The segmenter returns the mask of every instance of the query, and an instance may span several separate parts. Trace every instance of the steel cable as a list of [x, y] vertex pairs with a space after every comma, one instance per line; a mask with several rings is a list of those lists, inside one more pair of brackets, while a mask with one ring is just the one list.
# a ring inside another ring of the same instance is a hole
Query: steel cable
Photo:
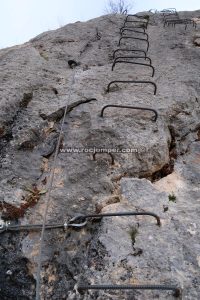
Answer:
[[[85, 226], [87, 223], [87, 219], [98, 218], [96, 219], [101, 219], [105, 217], [109, 217], [124, 216], [128, 217], [129, 216], [138, 216], [145, 215], [154, 217], [157, 221], [157, 225], [161, 226], [161, 222], [159, 216], [154, 213], [150, 212], [115, 212], [117, 213], [97, 214], [87, 214], [89, 215], [80, 214], [72, 218], [67, 222], [54, 224], [45, 224], [45, 229], [56, 229], [60, 228], [65, 229], [69, 227], [77, 228], [81, 228]], [[18, 225], [12, 224], [9, 222], [0, 221], [0, 233], [2, 233], [6, 231], [10, 231], [31, 230], [39, 230], [43, 228], [43, 224], [34, 224]]]
[[173, 285], [87, 285], [81, 284], [77, 286], [77, 290], [79, 291], [90, 290], [134, 290], [138, 289], [145, 290], [170, 290], [174, 292], [174, 296], [177, 297], [179, 297], [181, 293], [180, 289], [177, 286]]
[[[57, 160], [57, 158], [59, 151], [61, 143], [62, 136], [65, 119], [66, 118], [68, 103], [67, 102], [65, 109], [59, 135], [54, 157], [52, 170], [51, 171], [49, 185], [45, 209], [43, 217], [43, 222], [40, 240], [39, 256], [38, 260], [38, 264], [36, 278], [36, 300], [40, 300], [40, 274], [41, 270], [42, 252], [44, 240], [45, 228], [47, 216], [50, 200], [50, 196], [52, 188], [54, 176]], [[75, 82], [75, 70], [74, 70], [72, 78], [71, 88], [70, 89], [68, 98], [68, 102], [71, 98], [72, 92], [72, 88]]]

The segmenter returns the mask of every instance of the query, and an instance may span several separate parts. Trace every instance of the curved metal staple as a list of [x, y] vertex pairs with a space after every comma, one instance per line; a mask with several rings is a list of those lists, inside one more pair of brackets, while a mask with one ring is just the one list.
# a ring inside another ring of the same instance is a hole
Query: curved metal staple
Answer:
[[124, 52], [137, 52], [144, 53], [146, 59], [147, 56], [146, 51], [137, 49], [138, 50], [134, 49], [116, 49], [113, 53], [113, 60], [115, 57], [116, 53], [121, 51]]
[[129, 81], [121, 81], [115, 80], [117, 81], [113, 81], [108, 84], [107, 89], [106, 91], [109, 92], [110, 90], [110, 86], [115, 83], [134, 83], [138, 84], [136, 83], [142, 83], [140, 84], [145, 83], [154, 85], [154, 95], [156, 94], [157, 90], [157, 86], [154, 82], [148, 81], [131, 81], [133, 80]]
[[122, 61], [115, 61], [112, 66], [112, 71], [113, 71], [116, 64], [119, 63], [129, 64], [140, 65], [144, 66], [149, 67], [152, 69], [152, 77], [154, 77], [155, 70], [153, 66], [151, 65], [146, 64], [142, 63], [133, 62], [129, 61], [125, 61], [121, 60]]
[[132, 20], [130, 21], [124, 21], [123, 27], [124, 25], [125, 27], [126, 23], [140, 23], [141, 24], [142, 22], [142, 26], [144, 26], [147, 30], [148, 22], [140, 21], [136, 21]]
[[173, 17], [174, 19], [176, 19], [174, 18], [179, 19], [179, 16], [176, 14], [167, 14], [169, 15], [165, 14], [167, 15], [163, 15], [163, 20], [166, 20]]
[[132, 15], [134, 14], [128, 14], [125, 19], [126, 22], [128, 19], [128, 17], [135, 17], [140, 19], [144, 19], [148, 21], [145, 17], [146, 16], [139, 16], [136, 14]]
[[176, 19], [172, 20], [174, 19], [168, 19], [170, 20], [165, 20], [164, 24], [164, 28], [167, 23], [168, 27], [170, 24], [175, 27], [176, 24], [185, 24], [185, 29], [186, 29], [188, 24], [192, 24], [194, 28], [194, 21], [193, 21], [189, 19], [180, 19], [174, 20]]
[[145, 41], [147, 44], [147, 52], [149, 48], [149, 41], [145, 39], [137, 38], [128, 36], [124, 36], [122, 37], [121, 37], [119, 41], [118, 46], [120, 46], [122, 38], [123, 39], [131, 39]]
[[87, 290], [167, 290], [165, 291], [169, 290], [174, 292], [174, 297], [179, 297], [181, 294], [181, 289], [178, 287], [174, 285], [94, 285], [80, 284], [76, 287], [79, 292]]
[[125, 29], [142, 29], [144, 33], [145, 31], [146, 33], [146, 29], [142, 26], [139, 26], [131, 27], [122, 26], [120, 29], [120, 34], [122, 30]]
[[129, 29], [126, 28], [122, 29], [122, 30], [120, 34], [121, 34], [122, 37], [122, 33], [123, 35], [124, 31], [128, 31], [140, 34], [146, 35], [147, 36], [147, 40], [149, 40], [149, 37], [147, 33], [145, 32], [136, 31], [132, 29]]
[[73, 218], [73, 222], [81, 222], [81, 223], [87, 219], [92, 218], [103, 219], [101, 218], [108, 217], [115, 217], [120, 216], [124, 217], [135, 216], [140, 216], [144, 215], [147, 216], [151, 216], [155, 218], [158, 226], [162, 226], [161, 225], [160, 217], [156, 214], [151, 212], [115, 212], [117, 213], [112, 213], [98, 214], [80, 215], [76, 217]]
[[166, 25], [170, 25], [168, 24], [173, 23], [180, 20], [181, 19], [165, 19], [164, 22], [164, 28]]
[[163, 10], [159, 12], [161, 13], [176, 13], [177, 14], [176, 8], [169, 8], [165, 9], [163, 9]]
[[113, 105], [109, 104], [111, 105], [107, 105], [102, 108], [100, 116], [103, 117], [104, 110], [109, 107], [125, 108], [139, 110], [152, 111], [155, 115], [153, 119], [153, 120], [155, 123], [158, 117], [158, 114], [156, 110], [154, 109], [143, 107], [135, 107], [131, 106], [117, 105]]
[[152, 65], [152, 61], [151, 58], [147, 57], [148, 56], [144, 57], [146, 56], [118, 56], [120, 57], [116, 57], [114, 60], [113, 64], [119, 59], [144, 59], [149, 61], [150, 65]]
[[95, 152], [93, 155], [93, 159], [95, 162], [96, 158], [96, 154], [102, 154], [103, 153], [104, 154], [105, 153], [109, 155], [110, 155], [111, 159], [111, 165], [114, 165], [114, 155], [113, 157], [112, 153], [104, 152]]
[[163, 16], [163, 17], [171, 15], [178, 15], [176, 12], [172, 11], [162, 11], [160, 12]]

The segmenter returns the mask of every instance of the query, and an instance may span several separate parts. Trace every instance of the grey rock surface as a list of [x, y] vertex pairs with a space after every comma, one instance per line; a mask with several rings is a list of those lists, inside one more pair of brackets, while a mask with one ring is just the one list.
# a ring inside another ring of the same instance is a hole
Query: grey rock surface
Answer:
[[[140, 284], [176, 284], [183, 289], [183, 299], [200, 299], [199, 283], [200, 251], [199, 236], [200, 162], [199, 158], [200, 144], [200, 90], [199, 86], [200, 48], [193, 43], [199, 34], [199, 24], [195, 30], [192, 26], [163, 27], [161, 15], [149, 13], [150, 21], [147, 32], [149, 36], [150, 47], [148, 53], [156, 73], [152, 78], [150, 69], [140, 65], [117, 64], [112, 72], [112, 52], [118, 48], [119, 32], [125, 16], [108, 15], [85, 22], [78, 22], [42, 34], [23, 45], [0, 50], [0, 137], [0, 162], [1, 166], [0, 183], [0, 213], [2, 217], [22, 224], [42, 222], [48, 194], [39, 192], [48, 190], [55, 151], [64, 114], [66, 113], [59, 154], [57, 159], [47, 218], [48, 222], [63, 222], [78, 213], [130, 211], [152, 211], [161, 217], [162, 226], [158, 227], [153, 217], [114, 217], [90, 222], [81, 230], [70, 229], [65, 232], [58, 230], [47, 231], [42, 255], [41, 288], [41, 299], [174, 299], [171, 292], [128, 291], [90, 291], [82, 295], [73, 290], [74, 285], [81, 282], [95, 283]], [[7, 248], [16, 246], [16, 258], [11, 251], [8, 261], [16, 267], [18, 258], [22, 266], [23, 274], [17, 277], [14, 271], [5, 284], [0, 282], [3, 299], [13, 299], [13, 282], [17, 286], [21, 279], [28, 284], [22, 290], [16, 289], [17, 296], [33, 300], [40, 239], [40, 234], [27, 232], [26, 236], [8, 239], [4, 238]], [[152, 113], [138, 110], [106, 108], [103, 119], [100, 114], [103, 107], [110, 104], [146, 107], [157, 109], [159, 119], [154, 123]], [[142, 80], [155, 82], [158, 88], [155, 96], [152, 85], [140, 84], [114, 84], [109, 93], [105, 90], [112, 80]], [[122, 41], [122, 47], [145, 49], [147, 44], [138, 40], [132, 41]], [[190, 12], [180, 12], [180, 17], [189, 18], [198, 17], [200, 11]], [[99, 148], [113, 149], [111, 153], [93, 153]], [[75, 60], [78, 66], [72, 70], [68, 64], [68, 60]], [[0, 274], [3, 279], [6, 263]], [[27, 272], [31, 277], [23, 278]], [[5, 261], [5, 254], [0, 258]]]

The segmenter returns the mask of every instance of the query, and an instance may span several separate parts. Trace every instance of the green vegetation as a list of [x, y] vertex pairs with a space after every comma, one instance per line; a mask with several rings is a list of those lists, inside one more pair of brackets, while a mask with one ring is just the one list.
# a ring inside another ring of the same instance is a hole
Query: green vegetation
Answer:
[[137, 228], [133, 227], [134, 228], [131, 228], [129, 232], [132, 242], [133, 245], [135, 242], [136, 236], [138, 233], [138, 232]]
[[44, 58], [44, 59], [48, 61], [49, 59], [48, 54], [46, 52], [42, 51], [41, 53], [40, 51], [40, 56]]
[[176, 202], [176, 195], [175, 197], [174, 193], [168, 195], [169, 201], [177, 203]]

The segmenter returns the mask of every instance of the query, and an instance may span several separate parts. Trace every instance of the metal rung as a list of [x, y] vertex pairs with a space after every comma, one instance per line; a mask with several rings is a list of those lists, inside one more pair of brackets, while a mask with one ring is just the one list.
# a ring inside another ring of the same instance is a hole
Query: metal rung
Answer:
[[134, 83], [138, 84], [139, 83], [144, 84], [142, 83], [150, 84], [154, 86], [154, 95], [156, 95], [157, 90], [157, 86], [154, 82], [148, 81], [131, 81], [133, 80], [129, 81], [121, 81], [115, 80], [117, 81], [113, 81], [108, 84], [107, 89], [106, 91], [109, 92], [110, 90], [110, 86], [115, 83], [126, 83], [124, 84], [129, 83]]
[[129, 61], [125, 61], [121, 60], [122, 61], [118, 60], [120, 61], [115, 61], [112, 66], [112, 72], [114, 69], [115, 65], [119, 63], [130, 64], [139, 65], [148, 67], [152, 69], [152, 77], [154, 77], [155, 70], [153, 66], [147, 64], [134, 62]]
[[155, 109], [140, 107], [129, 106], [119, 105], [115, 105], [109, 104], [111, 105], [107, 105], [102, 108], [100, 116], [103, 117], [104, 110], [109, 107], [125, 108], [137, 110], [141, 110], [150, 111], [154, 113], [155, 115], [153, 119], [153, 120], [155, 123], [158, 117], [158, 114], [156, 110]]
[[188, 24], [192, 24], [194, 28], [195, 27], [196, 29], [196, 25], [194, 21], [189, 19], [180, 19], [174, 20], [176, 19], [172, 20], [174, 19], [168, 19], [170, 20], [165, 20], [164, 24], [164, 28], [167, 23], [168, 27], [170, 24], [175, 27], [176, 24], [185, 24], [186, 29], [187, 27]]
[[140, 29], [144, 32], [146, 32], [146, 29], [145, 28], [141, 26], [137, 26], [131, 27], [122, 26], [120, 29], [120, 33], [123, 29], [138, 29], [136, 30]]
[[118, 56], [120, 57], [116, 57], [114, 60], [113, 64], [119, 59], [141, 59], [148, 60], [151, 66], [152, 64], [151, 58], [150, 58], [146, 56], [147, 57], [141, 56]]
[[77, 290], [80, 292], [88, 290], [158, 290], [173, 291], [173, 296], [175, 297], [179, 297], [181, 294], [181, 289], [178, 287], [174, 285], [94, 285], [80, 284], [77, 286]]
[[145, 39], [138, 38], [127, 36], [126, 37], [124, 36], [120, 38], [119, 41], [118, 46], [120, 46], [122, 38], [123, 39], [129, 39], [138, 40], [145, 41], [147, 44], [147, 50], [146, 50], [148, 53], [149, 45], [149, 41]]
[[113, 60], [115, 58], [116, 54], [117, 53], [121, 51], [122, 52], [133, 52], [136, 53], [134, 52], [144, 53], [146, 59], [147, 55], [146, 51], [137, 49], [116, 49], [113, 53]]
[[150, 212], [118, 212], [114, 213], [110, 213], [98, 214], [78, 215], [78, 216], [73, 218], [73, 223], [75, 222], [76, 224], [81, 223], [83, 223], [85, 220], [93, 218], [101, 219], [107, 217], [122, 217], [139, 216], [150, 216], [155, 218], [157, 223], [157, 226], [161, 226], [161, 223], [160, 218], [157, 214]]
[[[143, 19], [146, 20], [148, 22], [148, 19], [150, 19], [148, 18], [147, 20], [146, 16], [138, 16], [137, 14], [134, 14], [134, 15], [133, 14], [130, 14], [126, 16], [125, 21], [127, 21], [129, 17], [135, 17], [140, 19]], [[148, 16], [149, 17], [149, 16]]]
[[142, 32], [131, 29], [125, 28], [121, 30], [120, 35], [123, 36], [121, 35], [125, 32], [123, 31], [128, 31], [140, 34], [146, 35], [148, 41], [149, 39], [149, 37], [147, 33], [146, 32]]

